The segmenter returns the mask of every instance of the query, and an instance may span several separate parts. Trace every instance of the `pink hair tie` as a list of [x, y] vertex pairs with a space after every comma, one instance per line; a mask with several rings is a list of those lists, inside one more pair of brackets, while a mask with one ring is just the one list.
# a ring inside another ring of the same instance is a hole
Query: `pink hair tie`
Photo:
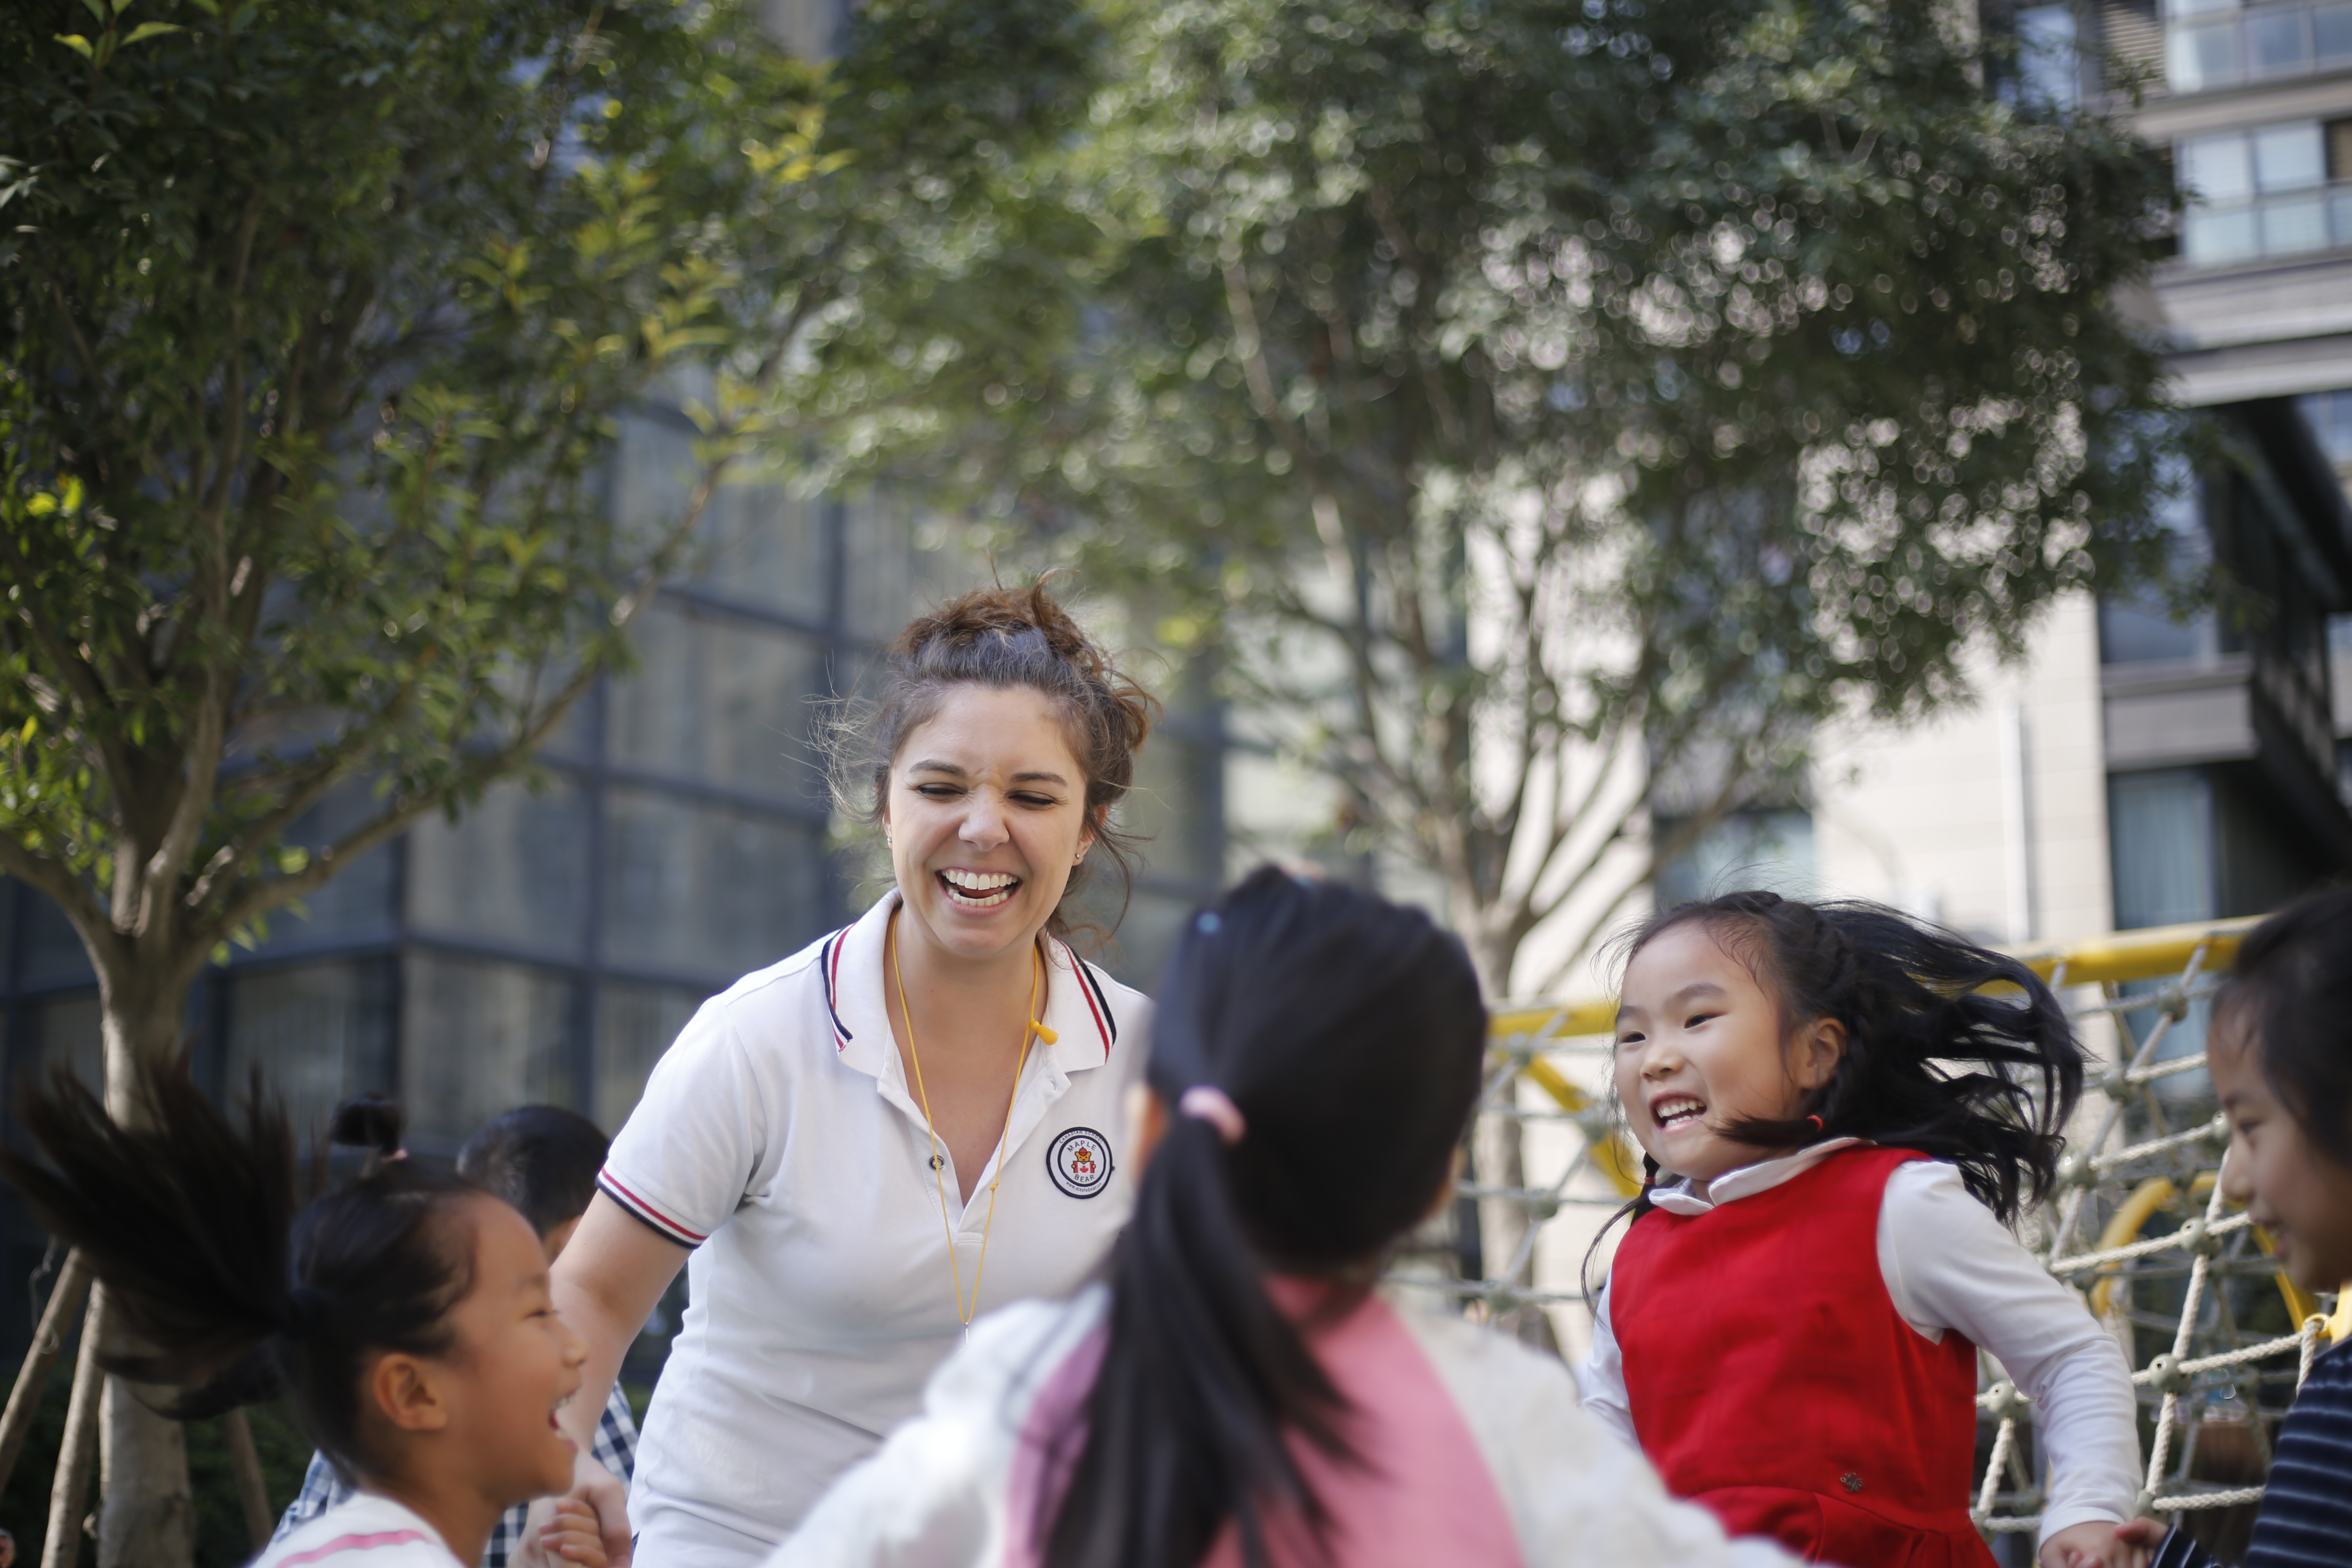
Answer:
[[1184, 1090], [1178, 1100], [1177, 1108], [1181, 1114], [1212, 1124], [1227, 1145], [1237, 1143], [1246, 1131], [1246, 1122], [1240, 1110], [1224, 1091], [1213, 1086], [1197, 1085]]

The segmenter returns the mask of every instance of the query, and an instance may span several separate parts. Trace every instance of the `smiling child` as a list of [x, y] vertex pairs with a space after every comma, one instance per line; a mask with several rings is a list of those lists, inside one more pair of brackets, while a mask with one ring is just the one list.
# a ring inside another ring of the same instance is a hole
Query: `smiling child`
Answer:
[[[141, 1068], [137, 1126], [119, 1127], [89, 1089], [65, 1075], [26, 1095], [21, 1116], [47, 1163], [0, 1151], [0, 1168], [52, 1232], [84, 1252], [105, 1291], [106, 1310], [153, 1350], [145, 1357], [109, 1357], [110, 1371], [184, 1390], [168, 1412], [184, 1420], [212, 1415], [285, 1389], [319, 1447], [360, 1491], [267, 1549], [256, 1568], [351, 1563], [353, 1568], [454, 1568], [478, 1561], [493, 1524], [510, 1505], [566, 1488], [573, 1476], [574, 1448], [555, 1416], [580, 1387], [584, 1345], [552, 1312], [547, 1261], [532, 1226], [509, 1204], [457, 1179], [392, 1161], [297, 1211], [294, 1142], [282, 1110], [255, 1087], [240, 1130], [202, 1095], [178, 1063]], [[596, 1568], [607, 1558], [585, 1508], [564, 1513], [547, 1544], [552, 1556]]]
[[2039, 1550], [2043, 1568], [2125, 1568], [2146, 1560], [2147, 1547], [2121, 1535], [2138, 1488], [2135, 1401], [2124, 1356], [2073, 1293], [2050, 1277], [2005, 1228], [2025, 1191], [2047, 1189], [2082, 1071], [2082, 1052], [2048, 987], [2021, 964], [1872, 905], [1801, 903], [1747, 891], [1665, 912], [1633, 935], [1624, 973], [1614, 1058], [1615, 1089], [1653, 1179], [1612, 1262], [1583, 1377], [1583, 1402], [1653, 1458], [1673, 1490], [1711, 1507], [1734, 1534], [1767, 1534], [1812, 1560], [1883, 1568], [1991, 1568], [1969, 1511], [1979, 1345], [2034, 1399], [2052, 1474]]
[[[2246, 940], [2215, 1006], [2209, 1052], [2210, 1077], [2232, 1134], [2221, 1176], [2224, 1192], [2263, 1227], [2286, 1274], [2307, 1292], [2339, 1290], [2352, 1279], [2352, 891], [2334, 890], [2309, 898], [2264, 921]], [[2243, 1568], [2305, 1568], [2352, 1564], [2352, 1347], [2335, 1345], [2315, 1359], [2280, 1431]], [[2180, 1530], [2163, 1541], [2157, 1568], [2211, 1568], [2211, 1560]], [[2131, 1527], [2135, 1539], [2154, 1541], [2163, 1527], [2146, 1521]]]

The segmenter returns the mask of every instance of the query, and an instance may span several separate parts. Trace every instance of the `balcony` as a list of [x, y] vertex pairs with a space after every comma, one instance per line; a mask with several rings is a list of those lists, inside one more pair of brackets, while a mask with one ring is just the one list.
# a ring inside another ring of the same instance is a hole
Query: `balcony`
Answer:
[[2184, 262], [2194, 267], [2219, 267], [2249, 260], [2302, 256], [2339, 247], [2352, 247], [2352, 180], [2226, 203], [2194, 202], [2181, 216], [2180, 255]]
[[2288, 79], [2352, 65], [2352, 0], [2236, 5], [2223, 0], [2173, 0], [2167, 30], [2167, 79], [2174, 92], [2189, 93]]

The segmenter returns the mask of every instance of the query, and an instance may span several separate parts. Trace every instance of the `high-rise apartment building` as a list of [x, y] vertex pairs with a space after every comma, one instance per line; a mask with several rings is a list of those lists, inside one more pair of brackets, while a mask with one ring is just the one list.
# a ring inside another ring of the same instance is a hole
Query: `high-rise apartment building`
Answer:
[[1884, 898], [1995, 940], [2018, 941], [2254, 912], [2352, 865], [2343, 737], [2352, 732], [2352, 519], [2341, 483], [2352, 471], [2352, 0], [2104, 0], [2097, 4], [1986, 8], [1987, 30], [2018, 41], [2018, 67], [1996, 90], [2041, 93], [2124, 112], [2175, 174], [2185, 199], [2174, 247], [2136, 307], [2168, 343], [2179, 396], [2211, 413], [2240, 458], [2199, 475], [2171, 520], [2183, 555], [2210, 557], [2232, 586], [2217, 605], [2183, 623], [2130, 597], [2087, 598], [2058, 608], [2019, 668], [1985, 671], [1983, 703], [1909, 732], [1864, 728], [1836, 737], [1805, 807], [1729, 824], [1673, 890], [1748, 866], [1804, 887]]

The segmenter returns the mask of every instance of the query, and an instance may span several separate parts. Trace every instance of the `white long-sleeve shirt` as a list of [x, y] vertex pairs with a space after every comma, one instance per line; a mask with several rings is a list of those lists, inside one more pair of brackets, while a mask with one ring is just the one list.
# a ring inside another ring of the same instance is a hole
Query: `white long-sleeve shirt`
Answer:
[[[2051, 1474], [2040, 1539], [2086, 1521], [2121, 1523], [2130, 1519], [2141, 1483], [2136, 1401], [2123, 1352], [2074, 1293], [2053, 1278], [1966, 1188], [1957, 1166], [1921, 1159], [1897, 1166], [1889, 1178], [1880, 1211], [1875, 1244], [1881, 1272], [1895, 1311], [1916, 1331], [1935, 1343], [1953, 1331], [1994, 1355], [2014, 1384], [2033, 1401]], [[1690, 1217], [1779, 1186], [1827, 1155], [1862, 1141], [1838, 1138], [1717, 1177], [1701, 1198], [1685, 1181], [1656, 1188], [1651, 1201], [1667, 1212]], [[1613, 1293], [1604, 1291], [1598, 1310], [1591, 1350], [1580, 1369], [1584, 1405], [1631, 1443], [1636, 1439], [1611, 1310]]]
[[[1394, 1536], [1342, 1539], [1336, 1555], [1349, 1563], [1510, 1562], [1529, 1568], [1794, 1568], [1795, 1561], [1769, 1541], [1729, 1541], [1706, 1509], [1669, 1499], [1651, 1466], [1579, 1407], [1571, 1377], [1560, 1363], [1457, 1319], [1399, 1309], [1375, 1298], [1316, 1344], [1318, 1357], [1359, 1409], [1389, 1408], [1369, 1392], [1433, 1391], [1435, 1403], [1416, 1404], [1412, 1433], [1428, 1462], [1369, 1470], [1342, 1466], [1317, 1485], [1342, 1529], [1371, 1518], [1440, 1521], [1454, 1541], [1445, 1556], [1413, 1554]], [[763, 1568], [999, 1568], [1036, 1560], [1030, 1534], [1038, 1488], [1022, 1478], [1045, 1446], [1056, 1407], [1081, 1399], [1094, 1374], [1087, 1351], [1103, 1330], [1109, 1293], [1097, 1285], [1065, 1303], [1025, 1302], [987, 1315], [930, 1381], [920, 1415], [897, 1428], [874, 1456], [842, 1477]], [[1364, 1489], [1418, 1494], [1418, 1506], [1386, 1510], [1365, 1504]], [[1370, 1450], [1391, 1454], [1380, 1432], [1355, 1431]], [[1238, 1561], [1229, 1533], [1211, 1563]]]

